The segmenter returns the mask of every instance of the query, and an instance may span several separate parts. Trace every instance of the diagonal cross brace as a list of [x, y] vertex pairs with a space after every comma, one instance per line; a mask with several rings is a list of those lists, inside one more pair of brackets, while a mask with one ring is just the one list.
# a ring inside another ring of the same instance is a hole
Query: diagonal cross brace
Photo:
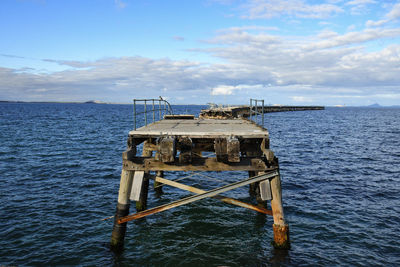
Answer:
[[[218, 195], [211, 197], [226, 203], [238, 206], [249, 209], [254, 210], [258, 212], [270, 215], [272, 215], [272, 211], [266, 209], [262, 207], [252, 205], [238, 200], [220, 195]], [[156, 176], [155, 181], [174, 187], [184, 190], [192, 192], [197, 194], [201, 194], [207, 192], [207, 191], [191, 186], [190, 186], [173, 181], [161, 177], [157, 177]], [[269, 182], [268, 178], [267, 180], [263, 180]]]
[[118, 219], [118, 224], [124, 223], [132, 220], [137, 219], [156, 213], [187, 204], [199, 200], [209, 197], [212, 197], [227, 191], [256, 182], [271, 178], [279, 175], [279, 171], [275, 170], [274, 171], [255, 176], [242, 181], [237, 182], [218, 188], [208, 191], [204, 193], [192, 196], [176, 201], [157, 207], [123, 217]]

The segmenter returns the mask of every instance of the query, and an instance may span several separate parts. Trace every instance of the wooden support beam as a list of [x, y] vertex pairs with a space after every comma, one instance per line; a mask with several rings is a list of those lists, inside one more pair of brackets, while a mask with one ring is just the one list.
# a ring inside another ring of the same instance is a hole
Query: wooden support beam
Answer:
[[179, 162], [182, 163], [190, 163], [192, 160], [192, 150], [193, 146], [192, 139], [188, 137], [182, 137], [178, 139], [178, 145], [177, 145], [180, 152], [179, 157]]
[[274, 170], [274, 171], [250, 178], [243, 181], [236, 182], [216, 189], [211, 190], [207, 192], [193, 196], [188, 197], [174, 202], [157, 207], [142, 211], [119, 219], [118, 222], [120, 224], [127, 222], [131, 220], [137, 219], [156, 213], [170, 209], [176, 207], [191, 203], [195, 201], [203, 199], [208, 197], [212, 197], [227, 191], [256, 182], [271, 178], [278, 175], [278, 171]]
[[260, 146], [260, 148], [263, 154], [266, 158], [269, 163], [269, 164], [273, 164], [274, 159], [275, 157], [273, 151], [269, 149], [269, 140], [268, 138], [264, 138]]
[[133, 177], [133, 172], [131, 171], [122, 170], [119, 189], [118, 202], [114, 219], [114, 224], [112, 233], [111, 238], [111, 242], [110, 244], [112, 249], [118, 251], [122, 250], [124, 244], [124, 240], [127, 226], [127, 224], [121, 224], [117, 222], [119, 219], [128, 215], [130, 206], [129, 197], [131, 189]]
[[[226, 203], [238, 206], [257, 211], [258, 212], [270, 215], [272, 215], [272, 211], [267, 209], [249, 204], [235, 199], [219, 195], [212, 197], [213, 198], [220, 200]], [[192, 192], [197, 194], [201, 194], [207, 192], [207, 191], [190, 186], [180, 183], [173, 181], [168, 180], [161, 177], [156, 177], [154, 181], [165, 184], [184, 190]]]
[[214, 148], [216, 155], [218, 161], [223, 162], [227, 161], [228, 156], [227, 149], [227, 139], [225, 138], [216, 138], [214, 142]]
[[281, 181], [279, 173], [271, 179], [271, 189], [272, 195], [271, 206], [273, 213], [274, 224], [273, 225], [274, 236], [274, 240], [273, 244], [275, 248], [282, 249], [289, 249], [290, 247], [289, 231], [289, 227], [285, 220], [283, 208], [282, 201]]
[[174, 137], [163, 137], [159, 139], [159, 144], [158, 142], [159, 148], [159, 152], [160, 160], [165, 163], [174, 162], [176, 154], [176, 141]]
[[[163, 190], [162, 183], [160, 183], [155, 180], [154, 179], [154, 183], [153, 186], [157, 196], [160, 196], [163, 192]], [[157, 171], [156, 174], [157, 177], [162, 177], [160, 178], [164, 177], [164, 172], [162, 171]]]
[[269, 168], [262, 159], [258, 158], [241, 157], [240, 162], [220, 162], [215, 158], [192, 158], [192, 164], [183, 164], [176, 160], [172, 163], [168, 164], [158, 161], [154, 158], [136, 157], [133, 161], [123, 160], [123, 169], [137, 171], [137, 170], [150, 171], [267, 171], [275, 169], [275, 167]]
[[[139, 193], [139, 200], [136, 201], [136, 210], [138, 211], [142, 211], [146, 209], [147, 207], [148, 190], [149, 184], [149, 172], [145, 170], [143, 178], [142, 179], [141, 187]], [[153, 153], [152, 149], [150, 148], [152, 144], [154, 144], [155, 139], [149, 139], [144, 142], [142, 154], [143, 157], [151, 157]]]
[[233, 137], [227, 139], [227, 149], [228, 161], [231, 162], [240, 162], [240, 143], [238, 139]]

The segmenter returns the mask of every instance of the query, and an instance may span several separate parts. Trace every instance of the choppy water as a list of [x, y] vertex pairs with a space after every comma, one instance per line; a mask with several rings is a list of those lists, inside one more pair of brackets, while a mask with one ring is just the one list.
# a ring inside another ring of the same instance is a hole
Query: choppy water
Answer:
[[[280, 160], [282, 178], [284, 207], [290, 226], [292, 248], [289, 252], [275, 251], [270, 244], [272, 237], [272, 219], [248, 210], [228, 205], [213, 199], [204, 200], [129, 223], [124, 252], [120, 255], [113, 254], [108, 247], [113, 222], [99, 220], [114, 214], [116, 206], [121, 165], [121, 153], [125, 148], [127, 133], [132, 127], [132, 105], [63, 104], [14, 104], [0, 103], [0, 265], [95, 265], [100, 266], [117, 265], [126, 266], [157, 265], [174, 266], [178, 265], [215, 266], [297, 266], [301, 265], [338, 266], [399, 266], [400, 259], [400, 109], [344, 108], [329, 108], [323, 111], [310, 111], [266, 114], [265, 126], [270, 130], [272, 148]], [[165, 188], [161, 198], [150, 190], [148, 206], [155, 206], [189, 195], [177, 189]], [[221, 184], [211, 180], [188, 179], [184, 182], [203, 188], [212, 188]], [[220, 173], [214, 176], [230, 182], [243, 178], [247, 173]], [[245, 201], [255, 201], [248, 197], [247, 187], [226, 194]], [[197, 106], [174, 106], [175, 112], [196, 113], [202, 108]], [[170, 174], [169, 178], [178, 178], [180, 174]]]

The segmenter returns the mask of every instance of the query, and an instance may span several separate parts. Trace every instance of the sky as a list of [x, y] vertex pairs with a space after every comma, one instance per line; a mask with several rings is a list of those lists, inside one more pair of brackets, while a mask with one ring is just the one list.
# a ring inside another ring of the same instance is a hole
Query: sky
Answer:
[[132, 103], [133, 98], [157, 98], [161, 96], [169, 100], [171, 104], [205, 104], [211, 102], [219, 104], [247, 104], [250, 98], [264, 99], [266, 104], [305, 105], [369, 105], [375, 103], [383, 105], [400, 105], [400, 1], [356, 0], [208, 0], [177, 1], [173, 0], [67, 0], [0, 0], [0, 100], [19, 101], [54, 101], [69, 102], [95, 100], [114, 103]]

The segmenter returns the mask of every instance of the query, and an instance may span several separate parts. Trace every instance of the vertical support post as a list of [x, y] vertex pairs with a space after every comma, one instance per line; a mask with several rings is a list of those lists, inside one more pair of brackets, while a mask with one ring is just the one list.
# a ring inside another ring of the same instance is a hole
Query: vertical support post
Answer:
[[145, 99], [144, 101], [144, 114], [145, 124], [147, 127], [147, 104]]
[[152, 106], [153, 110], [152, 109], [153, 113], [153, 124], [155, 121], [155, 103], [153, 98], [152, 102]]
[[[266, 203], [267, 202], [262, 202], [260, 194], [259, 186], [259, 182], [255, 182], [255, 183], [250, 184], [249, 192], [250, 196], [255, 196], [259, 204], [264, 207]], [[253, 148], [253, 150], [251, 151], [247, 151], [246, 154], [249, 157], [261, 157], [261, 150], [258, 148]], [[261, 174], [257, 171], [248, 171], [249, 177], [251, 177]]]
[[256, 99], [255, 102], [255, 120], [254, 120], [257, 124], [258, 112], [258, 104]]
[[[157, 195], [161, 195], [163, 193], [162, 186], [163, 184], [155, 180], [154, 179], [154, 184], [153, 186], [155, 191]], [[156, 173], [156, 177], [160, 177], [163, 178], [164, 176], [164, 172], [162, 171], [157, 171]]]
[[[147, 207], [148, 190], [149, 184], [149, 172], [145, 172], [140, 193], [140, 196], [138, 201], [136, 201], [136, 210], [139, 212], [145, 210]], [[152, 150], [149, 149], [147, 144], [151, 142], [150, 138], [149, 140], [145, 141], [143, 145], [143, 149], [142, 156], [145, 157], [151, 157], [152, 155]]]
[[160, 160], [163, 162], [168, 162], [166, 163], [173, 162], [174, 162], [176, 154], [176, 139], [173, 137], [168, 136], [159, 139], [159, 152]]
[[262, 100], [262, 127], [264, 127], [264, 100]]
[[162, 115], [161, 104], [161, 100], [159, 100], [159, 120], [162, 120]]
[[177, 145], [180, 151], [179, 158], [179, 162], [184, 164], [191, 163], [192, 161], [192, 153], [193, 143], [191, 138], [187, 137], [182, 137], [178, 139]]
[[273, 244], [275, 248], [282, 249], [290, 249], [289, 231], [289, 227], [285, 220], [284, 215], [282, 200], [281, 180], [279, 175], [272, 178], [270, 182], [271, 188], [272, 198], [271, 203], [271, 207], [273, 214], [274, 223], [273, 225], [274, 239]]
[[[256, 193], [257, 183], [251, 183], [249, 186], [249, 192], [250, 196], [256, 196]], [[248, 174], [249, 178], [258, 175], [258, 172], [254, 171], [248, 171]]]
[[130, 171], [122, 170], [120, 184], [118, 199], [118, 202], [114, 219], [114, 224], [112, 233], [111, 238], [111, 248], [115, 250], [122, 250], [124, 244], [124, 240], [127, 226], [127, 223], [118, 224], [117, 222], [119, 218], [127, 216], [129, 213], [129, 205], [130, 207], [129, 197], [131, 189], [134, 172]]
[[136, 130], [136, 101], [134, 98], [133, 102], [134, 100], [134, 130]]
[[250, 120], [252, 120], [252, 99], [250, 99], [250, 103], [249, 116]]

